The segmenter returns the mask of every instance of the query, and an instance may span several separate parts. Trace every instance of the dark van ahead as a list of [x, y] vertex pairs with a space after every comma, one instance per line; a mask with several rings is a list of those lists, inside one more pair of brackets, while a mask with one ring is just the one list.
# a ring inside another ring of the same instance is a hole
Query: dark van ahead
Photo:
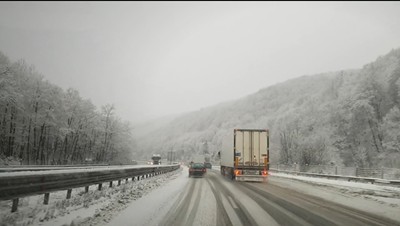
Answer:
[[203, 177], [206, 172], [206, 168], [203, 163], [192, 163], [189, 168], [189, 177], [195, 176], [199, 177]]

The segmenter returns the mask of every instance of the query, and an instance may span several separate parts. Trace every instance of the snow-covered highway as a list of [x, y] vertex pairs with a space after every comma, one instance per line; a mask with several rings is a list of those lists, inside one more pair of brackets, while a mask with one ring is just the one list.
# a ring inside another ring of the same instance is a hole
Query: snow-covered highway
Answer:
[[[350, 183], [346, 189], [346, 184], [337, 186], [324, 184], [324, 179], [318, 182], [312, 181], [304, 182], [280, 175], [270, 176], [268, 183], [253, 183], [233, 182], [224, 178], [215, 170], [209, 170], [205, 178], [187, 178], [187, 168], [179, 176], [163, 187], [153, 191], [151, 195], [144, 197], [116, 216], [108, 225], [400, 225], [399, 205], [392, 202], [399, 201], [400, 189], [373, 185], [359, 184], [364, 189], [359, 189]], [[382, 195], [385, 190], [385, 197], [394, 199], [387, 202], [366, 196], [368, 194]]]
[[101, 192], [93, 188], [87, 195], [81, 191], [75, 191], [72, 200], [65, 200], [65, 192], [52, 194], [52, 200], [47, 207], [41, 204], [42, 196], [32, 196], [23, 202], [17, 213], [10, 213], [8, 204], [0, 203], [0, 217], [3, 225], [101, 225], [105, 226], [118, 225], [219, 225], [400, 225], [400, 188], [360, 183], [339, 181], [317, 178], [302, 177], [276, 173], [269, 176], [267, 183], [234, 182], [222, 177], [217, 169], [209, 170], [204, 178], [188, 178], [188, 168], [183, 167], [179, 170], [134, 182], [129, 181], [117, 187], [105, 187]]

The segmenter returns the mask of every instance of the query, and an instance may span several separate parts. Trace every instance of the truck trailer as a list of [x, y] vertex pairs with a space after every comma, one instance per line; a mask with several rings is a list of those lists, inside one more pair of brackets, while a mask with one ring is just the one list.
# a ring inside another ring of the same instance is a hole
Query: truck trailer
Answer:
[[267, 129], [262, 130], [256, 129], [235, 129], [231, 132], [222, 140], [222, 148], [220, 152], [221, 168], [221, 174], [234, 180], [241, 181], [256, 181], [265, 182], [268, 176], [269, 164], [269, 130]]
[[161, 155], [159, 154], [153, 154], [152, 159], [151, 157], [152, 161], [152, 165], [161, 165], [161, 160], [160, 162], [161, 158]]

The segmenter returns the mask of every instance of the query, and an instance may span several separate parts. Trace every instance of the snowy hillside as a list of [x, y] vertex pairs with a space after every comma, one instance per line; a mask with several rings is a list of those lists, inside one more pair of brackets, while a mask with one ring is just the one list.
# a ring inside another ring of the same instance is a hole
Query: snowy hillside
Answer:
[[399, 167], [400, 139], [393, 134], [400, 134], [400, 98], [399, 94], [400, 84], [400, 49], [396, 49], [384, 56], [379, 57], [375, 62], [365, 65], [362, 69], [337, 71], [310, 76], [304, 76], [260, 90], [254, 94], [242, 98], [238, 100], [224, 103], [182, 115], [169, 123], [137, 140], [138, 144], [137, 153], [142, 156], [147, 153], [164, 152], [173, 150], [182, 152], [184, 158], [189, 158], [192, 154], [201, 152], [202, 145], [206, 140], [210, 154], [214, 154], [219, 151], [222, 137], [230, 130], [234, 128], [269, 128], [271, 133], [271, 161], [290, 164], [294, 162], [302, 164], [325, 164], [331, 162], [348, 166], [371, 167], [381, 166], [390, 167]]

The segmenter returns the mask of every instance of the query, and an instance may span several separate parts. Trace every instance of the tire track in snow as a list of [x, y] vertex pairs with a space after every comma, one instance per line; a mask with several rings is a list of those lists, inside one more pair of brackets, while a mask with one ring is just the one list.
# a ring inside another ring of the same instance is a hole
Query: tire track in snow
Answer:
[[278, 224], [283, 226], [300, 225], [304, 225], [304, 226], [312, 224], [310, 224], [294, 214], [292, 212], [288, 211], [271, 200], [264, 196], [258, 192], [251, 189], [246, 186], [241, 184], [237, 187], [245, 193], [251, 198], [267, 212], [276, 220]]
[[[225, 181], [225, 178], [218, 178], [216, 177], [220, 176], [215, 173], [214, 172], [210, 178], [218, 188], [219, 191], [225, 196], [226, 200], [232, 200], [234, 203], [238, 208], [234, 208], [232, 207], [243, 225], [258, 225], [256, 221], [253, 219], [251, 215], [242, 203], [241, 203], [236, 199], [236, 195], [234, 194], [221, 183], [221, 179]], [[228, 197], [230, 196], [231, 198]]]
[[270, 184], [241, 184], [245, 187], [264, 197], [285, 209], [302, 218], [313, 225], [361, 225], [400, 225], [399, 223], [385, 218], [361, 211], [352, 208], [327, 201], [313, 196], [307, 195], [285, 188]]
[[193, 206], [190, 210], [190, 212], [187, 222], [186, 226], [187, 225], [193, 225], [194, 221], [194, 219], [198, 210], [199, 205], [200, 203], [200, 199], [202, 195], [202, 191], [204, 183], [202, 179], [200, 182], [197, 182], [198, 180], [196, 179], [196, 183], [200, 184], [196, 187], [198, 188], [195, 194], [196, 194], [196, 198], [194, 202]]
[[166, 222], [159, 225], [163, 225], [170, 226], [175, 225], [187, 225], [186, 222], [187, 213], [193, 196], [194, 189], [197, 183], [197, 180], [192, 180], [190, 181], [190, 185], [186, 190], [185, 195], [178, 199], [176, 205], [175, 204], [173, 205], [177, 207], [175, 208], [170, 210], [167, 214], [167, 218]]
[[230, 220], [229, 216], [226, 211], [221, 199], [221, 195], [220, 192], [217, 192], [214, 186], [208, 177], [207, 179], [206, 179], [216, 200], [217, 204], [217, 212], [218, 210], [217, 219], [217, 225], [222, 225], [231, 226], [232, 224], [232, 222]]

